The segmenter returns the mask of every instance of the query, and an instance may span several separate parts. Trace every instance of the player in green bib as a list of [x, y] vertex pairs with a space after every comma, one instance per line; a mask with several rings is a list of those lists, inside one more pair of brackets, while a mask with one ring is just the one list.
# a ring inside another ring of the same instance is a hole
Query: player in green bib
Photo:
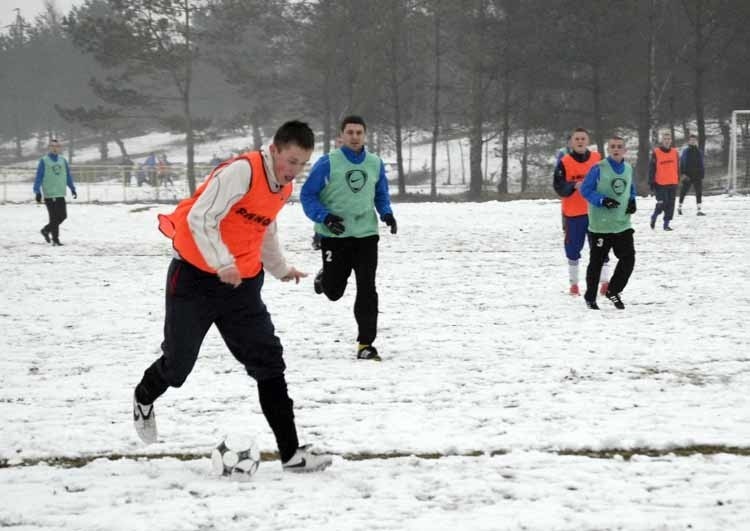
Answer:
[[581, 193], [588, 203], [588, 230], [590, 257], [586, 278], [587, 286], [584, 298], [589, 309], [599, 310], [596, 300], [598, 282], [603, 262], [611, 248], [618, 260], [605, 295], [617, 309], [625, 309], [620, 296], [634, 270], [635, 254], [631, 216], [636, 210], [636, 197], [632, 166], [623, 159], [626, 151], [624, 138], [613, 136], [608, 141], [608, 157], [597, 164], [588, 172], [580, 189]]
[[33, 190], [37, 203], [41, 203], [43, 197], [48, 213], [49, 222], [40, 231], [46, 242], [58, 246], [62, 245], [59, 239], [59, 226], [67, 217], [66, 200], [66, 187], [70, 189], [73, 199], [77, 199], [77, 194], [73, 180], [67, 160], [60, 154], [61, 146], [57, 139], [52, 138], [49, 144], [49, 153], [39, 160], [36, 176], [33, 186]]
[[343, 118], [340, 129], [341, 146], [316, 161], [300, 193], [300, 200], [306, 215], [315, 223], [315, 231], [321, 238], [320, 243], [323, 262], [323, 267], [315, 279], [315, 291], [326, 295], [333, 302], [343, 297], [350, 274], [354, 271], [357, 288], [354, 313], [358, 326], [357, 358], [380, 360], [379, 354], [373, 344], [377, 333], [378, 299], [375, 283], [378, 258], [378, 243], [379, 239], [378, 218], [389, 226], [391, 234], [396, 234], [397, 226], [391, 207], [387, 178], [382, 160], [365, 149], [366, 124], [361, 117], [353, 115]]

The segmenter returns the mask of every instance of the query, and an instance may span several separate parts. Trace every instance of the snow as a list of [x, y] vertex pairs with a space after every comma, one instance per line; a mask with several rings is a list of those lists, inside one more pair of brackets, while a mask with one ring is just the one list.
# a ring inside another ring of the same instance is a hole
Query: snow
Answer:
[[654, 200], [640, 197], [635, 222], [636, 268], [624, 295], [625, 312], [601, 300], [601, 312], [588, 311], [580, 298], [568, 297], [558, 202], [545, 200], [452, 204], [395, 204], [399, 235], [381, 232], [378, 280], [381, 308], [378, 345], [383, 363], [355, 361], [354, 286], [335, 304], [313, 293], [311, 277], [320, 266], [320, 255], [310, 249], [311, 226], [296, 202], [282, 210], [279, 220], [289, 261], [312, 275], [297, 286], [267, 277], [263, 295], [284, 346], [288, 380], [301, 440], [336, 456], [331, 469], [302, 477], [283, 474], [278, 461], [265, 460], [251, 482], [235, 482], [212, 476], [209, 452], [229, 430], [246, 430], [266, 453], [275, 451], [274, 440], [260, 412], [255, 387], [212, 329], [194, 371], [183, 387], [169, 390], [156, 404], [161, 441], [146, 448], [135, 436], [130, 411], [133, 387], [159, 352], [163, 314], [163, 287], [171, 246], [156, 230], [156, 215], [173, 207], [69, 203], [69, 218], [61, 227], [62, 248], [45, 245], [38, 231], [47, 218], [45, 208], [30, 203], [1, 205], [0, 368], [0, 525], [22, 529], [132, 530], [137, 529], [388, 529], [669, 530], [686, 529], [745, 530], [750, 519], [750, 397], [750, 361], [746, 323], [750, 301], [748, 197], [711, 196], [703, 200], [707, 217], [696, 217], [692, 195], [669, 233], [647, 227]]

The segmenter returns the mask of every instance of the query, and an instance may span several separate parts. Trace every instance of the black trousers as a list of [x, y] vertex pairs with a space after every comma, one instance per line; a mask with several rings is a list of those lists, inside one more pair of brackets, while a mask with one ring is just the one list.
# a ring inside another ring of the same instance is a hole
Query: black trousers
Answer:
[[64, 197], [60, 197], [58, 198], [45, 198], [44, 200], [48, 213], [49, 220], [47, 225], [44, 226], [42, 230], [51, 234], [53, 241], [59, 241], [59, 226], [67, 217], [66, 202]]
[[682, 205], [685, 197], [689, 191], [691, 186], [695, 189], [696, 202], [699, 206], [702, 202], [702, 178], [695, 179], [687, 177], [687, 179], [683, 178], [680, 188], [679, 200], [679, 204]]
[[619, 294], [624, 290], [633, 271], [635, 263], [635, 254], [633, 234], [633, 230], [629, 229], [623, 232], [613, 234], [588, 232], [590, 257], [586, 275], [586, 290], [584, 298], [590, 301], [595, 300], [602, 266], [611, 248], [618, 259], [614, 272], [609, 282], [609, 293]]
[[676, 196], [678, 185], [655, 185], [655, 196], [657, 201], [656, 203], [655, 210], [652, 216], [655, 220], [663, 211], [664, 215], [664, 226], [668, 225], [673, 218]]
[[257, 276], [243, 279], [238, 288], [222, 282], [217, 276], [203, 271], [182, 260], [173, 259], [169, 267], [166, 288], [166, 310], [164, 326], [164, 339], [161, 346], [163, 354], [146, 371], [135, 392], [139, 403], [151, 404], [170, 387], [180, 387], [193, 369], [203, 340], [211, 325], [215, 324], [230, 351], [238, 361], [244, 365], [248, 375], [257, 380], [261, 408], [275, 435], [283, 461], [288, 460], [297, 449], [298, 443], [293, 413], [293, 403], [288, 395], [284, 372], [283, 348], [261, 297], [264, 274], [262, 270]]
[[321, 250], [323, 261], [323, 274], [322, 283], [323, 291], [328, 298], [333, 301], [340, 299], [346, 290], [349, 277], [354, 270], [357, 291], [354, 306], [354, 313], [358, 328], [358, 343], [372, 345], [377, 335], [378, 297], [375, 282], [378, 258], [378, 249], [379, 235], [360, 238], [349, 237], [341, 238], [324, 237], [321, 242]]

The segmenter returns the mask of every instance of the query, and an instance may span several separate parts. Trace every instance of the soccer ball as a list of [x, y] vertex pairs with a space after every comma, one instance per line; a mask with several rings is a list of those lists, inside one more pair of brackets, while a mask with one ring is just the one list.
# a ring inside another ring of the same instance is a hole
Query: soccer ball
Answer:
[[223, 439], [212, 452], [211, 457], [213, 470], [217, 475], [231, 477], [234, 479], [246, 480], [253, 476], [259, 467], [260, 461], [260, 450], [254, 439], [248, 436], [234, 435], [230, 435]]

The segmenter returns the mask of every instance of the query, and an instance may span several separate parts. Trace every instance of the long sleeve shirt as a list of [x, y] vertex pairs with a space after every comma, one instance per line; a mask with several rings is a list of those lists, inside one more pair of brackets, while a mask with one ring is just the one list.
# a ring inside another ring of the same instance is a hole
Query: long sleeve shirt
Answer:
[[[220, 227], [221, 222], [231, 209], [248, 191], [253, 178], [263, 178], [263, 176], [253, 176], [251, 167], [246, 160], [237, 160], [222, 169], [216, 174], [190, 210], [187, 220], [197, 246], [209, 266], [217, 270], [234, 265], [234, 258], [221, 238]], [[277, 278], [282, 278], [289, 273], [290, 269], [283, 255], [278, 235], [278, 227], [275, 220], [267, 227], [263, 242], [261, 257], [264, 268]], [[274, 191], [280, 190], [282, 186], [278, 181], [274, 173], [272, 159], [266, 150], [262, 150], [263, 158], [269, 187]]]

